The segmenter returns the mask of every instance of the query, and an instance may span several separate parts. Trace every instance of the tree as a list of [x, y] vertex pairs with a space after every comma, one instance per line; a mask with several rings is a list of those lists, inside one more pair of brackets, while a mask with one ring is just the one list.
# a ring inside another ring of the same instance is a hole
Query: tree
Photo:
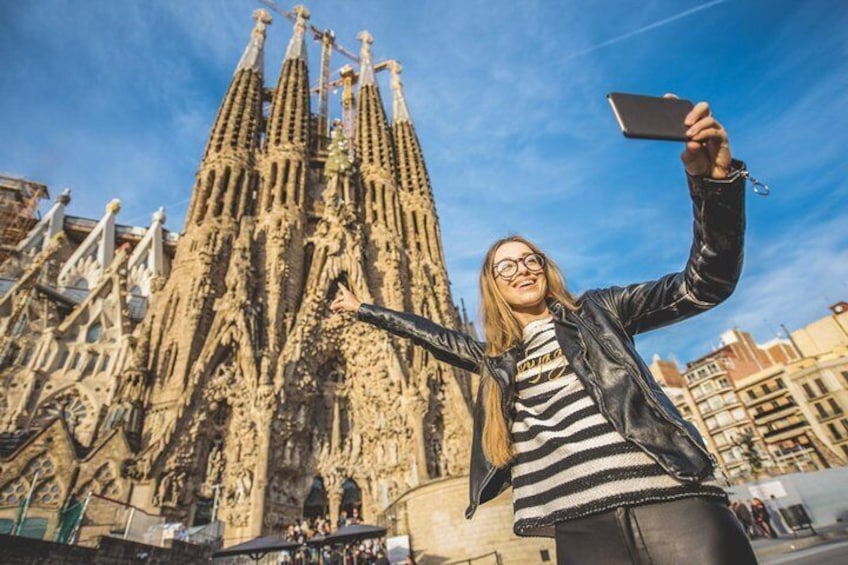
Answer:
[[735, 437], [733, 444], [740, 448], [742, 457], [747, 464], [751, 473], [756, 481], [764, 470], [764, 459], [756, 444], [754, 435], [752, 431], [747, 431]]

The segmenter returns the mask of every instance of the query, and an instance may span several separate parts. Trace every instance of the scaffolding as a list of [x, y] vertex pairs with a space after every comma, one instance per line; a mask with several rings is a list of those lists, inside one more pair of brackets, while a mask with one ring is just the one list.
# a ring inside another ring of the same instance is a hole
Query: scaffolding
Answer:
[[46, 185], [20, 178], [0, 175], [0, 264], [10, 256], [19, 242], [22, 241], [38, 220], [38, 208], [40, 200], [49, 198], [48, 190]]

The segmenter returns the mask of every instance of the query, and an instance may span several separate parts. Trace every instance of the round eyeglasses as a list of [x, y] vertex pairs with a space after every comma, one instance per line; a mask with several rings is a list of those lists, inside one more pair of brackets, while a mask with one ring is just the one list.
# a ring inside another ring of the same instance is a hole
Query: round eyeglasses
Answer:
[[511, 280], [519, 273], [519, 264], [523, 265], [529, 272], [537, 273], [543, 270], [545, 266], [545, 259], [543, 255], [536, 253], [530, 253], [516, 260], [508, 258], [497, 262], [493, 267], [493, 274], [495, 278], [500, 277], [507, 281]]

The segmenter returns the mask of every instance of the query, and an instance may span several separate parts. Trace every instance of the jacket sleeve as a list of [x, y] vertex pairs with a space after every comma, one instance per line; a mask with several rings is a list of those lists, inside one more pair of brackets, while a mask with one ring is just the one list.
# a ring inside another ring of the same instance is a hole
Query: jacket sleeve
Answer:
[[687, 263], [682, 272], [669, 274], [657, 280], [623, 287], [613, 287], [599, 292], [598, 296], [616, 313], [627, 331], [632, 335], [658, 328], [707, 310], [725, 300], [734, 290], [741, 272], [745, 223], [744, 202], [744, 164], [734, 160], [729, 177], [722, 180], [688, 177], [694, 213], [694, 238]]
[[412, 314], [392, 310], [378, 306], [363, 303], [357, 312], [357, 318], [398, 336], [409, 339], [414, 343], [427, 349], [439, 360], [468, 371], [479, 372], [484, 354], [484, 345], [461, 332], [441, 326], [426, 318]]

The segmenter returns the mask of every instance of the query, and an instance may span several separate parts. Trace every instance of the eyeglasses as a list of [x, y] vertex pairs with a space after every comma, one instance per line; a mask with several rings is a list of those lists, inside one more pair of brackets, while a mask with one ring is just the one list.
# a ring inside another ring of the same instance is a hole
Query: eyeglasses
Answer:
[[530, 272], [536, 273], [542, 271], [545, 266], [545, 259], [543, 255], [535, 253], [530, 253], [516, 260], [507, 258], [497, 262], [493, 267], [493, 274], [495, 278], [500, 277], [507, 281], [511, 280], [519, 273], [519, 264], [521, 264]]

